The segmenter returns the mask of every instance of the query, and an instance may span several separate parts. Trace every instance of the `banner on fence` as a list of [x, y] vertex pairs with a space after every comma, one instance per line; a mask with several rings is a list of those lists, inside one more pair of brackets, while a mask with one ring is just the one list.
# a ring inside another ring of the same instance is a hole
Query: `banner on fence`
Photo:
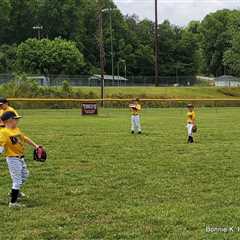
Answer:
[[97, 115], [98, 113], [97, 103], [95, 102], [88, 102], [86, 103], [82, 103], [81, 112], [82, 115]]

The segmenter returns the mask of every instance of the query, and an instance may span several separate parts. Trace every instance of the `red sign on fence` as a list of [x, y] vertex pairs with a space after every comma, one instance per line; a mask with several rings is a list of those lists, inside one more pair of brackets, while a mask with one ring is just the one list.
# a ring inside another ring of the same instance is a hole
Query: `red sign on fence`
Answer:
[[82, 106], [82, 115], [97, 115], [98, 113], [97, 103], [95, 102], [90, 102], [86, 103], [83, 103]]

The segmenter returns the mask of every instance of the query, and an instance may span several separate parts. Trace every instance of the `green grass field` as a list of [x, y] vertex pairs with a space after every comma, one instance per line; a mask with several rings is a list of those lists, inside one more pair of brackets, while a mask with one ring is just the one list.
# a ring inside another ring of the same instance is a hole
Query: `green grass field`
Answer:
[[24, 116], [21, 123], [22, 129], [30, 136], [47, 148], [49, 156], [48, 162], [44, 164], [37, 163], [32, 160], [32, 150], [27, 148], [27, 161], [31, 175], [23, 190], [30, 197], [24, 201], [28, 208], [17, 210], [10, 210], [7, 205], [8, 195], [11, 185], [10, 179], [4, 159], [0, 165], [0, 240], [37, 240], [126, 239], [135, 239], [139, 240], [152, 239], [184, 240], [223, 239], [240, 239], [240, 233], [206, 233], [205, 227], [240, 227], [240, 196], [239, 192], [240, 170], [240, 108], [203, 108], [197, 110], [199, 131], [196, 137], [196, 145], [186, 145], [185, 109], [145, 109], [142, 115], [143, 135], [129, 135], [129, 114], [128, 110], [110, 109], [102, 110], [98, 117], [81, 117], [78, 110], [25, 110], [20, 113]]

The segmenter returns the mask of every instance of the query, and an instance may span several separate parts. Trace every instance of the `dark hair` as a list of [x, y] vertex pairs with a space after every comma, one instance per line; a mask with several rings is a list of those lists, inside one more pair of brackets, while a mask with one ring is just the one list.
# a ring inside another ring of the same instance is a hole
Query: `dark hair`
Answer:
[[2, 97], [0, 97], [0, 103], [4, 104], [9, 102], [8, 101], [6, 98]]

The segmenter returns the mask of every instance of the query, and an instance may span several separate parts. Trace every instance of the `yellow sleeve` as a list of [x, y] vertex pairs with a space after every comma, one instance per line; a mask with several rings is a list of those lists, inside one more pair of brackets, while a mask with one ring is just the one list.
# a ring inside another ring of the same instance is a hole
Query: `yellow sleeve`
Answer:
[[138, 104], [136, 107], [136, 108], [139, 112], [141, 109], [141, 105]]

